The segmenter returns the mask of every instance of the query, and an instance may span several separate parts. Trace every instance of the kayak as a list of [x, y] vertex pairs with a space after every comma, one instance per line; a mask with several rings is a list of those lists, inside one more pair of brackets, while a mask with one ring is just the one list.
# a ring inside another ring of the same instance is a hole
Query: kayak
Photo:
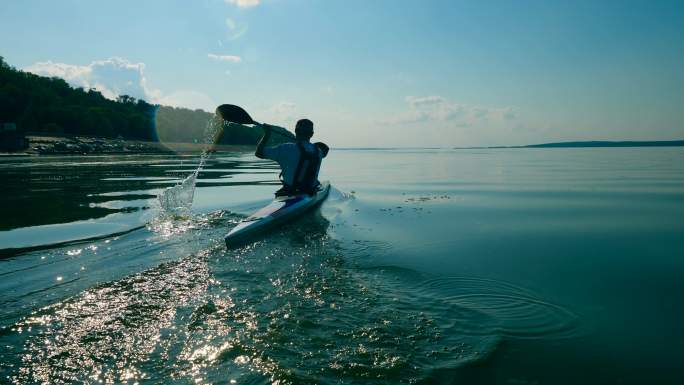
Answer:
[[330, 183], [326, 181], [320, 184], [315, 195], [302, 194], [298, 195], [277, 197], [269, 204], [243, 220], [229, 232], [225, 238], [226, 246], [229, 248], [241, 245], [252, 239], [255, 235], [267, 229], [289, 221], [295, 220], [305, 212], [317, 206], [325, 200], [329, 193], [330, 187]]

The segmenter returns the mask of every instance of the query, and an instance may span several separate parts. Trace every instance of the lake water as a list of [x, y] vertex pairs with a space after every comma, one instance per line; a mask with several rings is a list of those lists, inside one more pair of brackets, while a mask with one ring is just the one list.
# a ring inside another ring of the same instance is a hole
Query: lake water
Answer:
[[194, 172], [199, 157], [147, 156], [0, 158], [3, 204], [0, 210], [0, 383], [347, 384], [680, 384], [683, 377], [684, 319], [684, 148], [606, 148], [602, 149], [382, 150], [334, 150], [323, 166], [321, 179], [330, 179], [335, 189], [320, 209], [241, 248], [227, 251], [222, 238], [240, 219], [269, 202], [277, 185], [277, 169], [247, 153], [218, 153], [211, 157], [199, 174], [191, 213], [162, 211], [156, 195]]

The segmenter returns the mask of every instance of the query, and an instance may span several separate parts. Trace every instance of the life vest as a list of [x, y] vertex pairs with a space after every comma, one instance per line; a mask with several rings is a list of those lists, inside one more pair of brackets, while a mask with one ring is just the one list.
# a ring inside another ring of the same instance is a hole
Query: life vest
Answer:
[[303, 193], [314, 195], [319, 184], [317, 176], [321, 161], [319, 146], [315, 146], [314, 152], [307, 151], [304, 147], [303, 142], [300, 141], [296, 143], [299, 150], [300, 156], [294, 176], [293, 185], [288, 185], [283, 181], [284, 187], [277, 192], [276, 195], [291, 195]]

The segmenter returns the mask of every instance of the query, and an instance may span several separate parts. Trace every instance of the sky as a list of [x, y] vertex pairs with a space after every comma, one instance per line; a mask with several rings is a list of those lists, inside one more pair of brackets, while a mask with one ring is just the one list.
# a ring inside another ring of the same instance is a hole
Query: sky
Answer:
[[223, 102], [243, 106], [256, 120], [291, 128], [299, 117], [314, 120], [317, 138], [335, 147], [433, 147], [511, 145], [574, 140], [684, 140], [684, 1], [595, 1], [323, 0], [97, 0], [7, 0], [0, 2], [0, 54], [11, 66], [42, 75], [63, 77], [75, 86], [99, 89], [107, 98], [125, 94], [160, 104], [212, 110]]

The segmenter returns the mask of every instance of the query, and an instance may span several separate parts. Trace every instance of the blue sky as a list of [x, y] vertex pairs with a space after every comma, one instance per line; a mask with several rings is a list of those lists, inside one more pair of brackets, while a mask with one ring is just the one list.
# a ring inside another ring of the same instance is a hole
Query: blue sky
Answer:
[[284, 0], [108, 1], [64, 0], [60, 1], [10, 0], [0, 2], [0, 55], [13, 66], [41, 74], [64, 77], [74, 85], [98, 88], [108, 96], [126, 93], [155, 102], [211, 110], [220, 103], [243, 105], [256, 119], [289, 127], [301, 116], [315, 121], [318, 137], [335, 146], [453, 146], [519, 144], [566, 140], [659, 140], [684, 139], [684, 3], [675, 1], [436, 1]]

